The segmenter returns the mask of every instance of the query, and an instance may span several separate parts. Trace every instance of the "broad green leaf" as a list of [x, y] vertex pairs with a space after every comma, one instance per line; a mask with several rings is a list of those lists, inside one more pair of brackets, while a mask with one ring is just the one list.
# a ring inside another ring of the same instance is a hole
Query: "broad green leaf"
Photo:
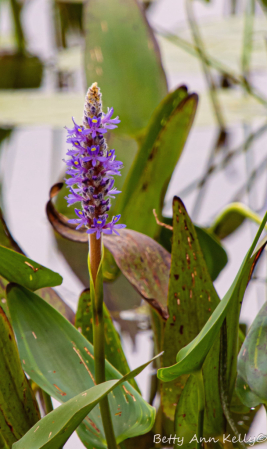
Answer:
[[[172, 256], [169, 282], [168, 299], [168, 305], [169, 317], [166, 323], [163, 342], [163, 351], [162, 366], [166, 367], [175, 363], [177, 353], [188, 344], [197, 336], [220, 302], [219, 298], [211, 280], [200, 246], [195, 228], [188, 215], [184, 205], [179, 198], [174, 197], [173, 204], [173, 233]], [[203, 374], [205, 381], [205, 393], [206, 399], [205, 416], [205, 422], [209, 423], [208, 427], [210, 435], [217, 435], [223, 430], [223, 417], [220, 399], [218, 379], [219, 375], [219, 356], [220, 342], [218, 338], [213, 340], [213, 349], [207, 358], [203, 368]], [[173, 420], [176, 408], [188, 377], [186, 372], [183, 376], [162, 385], [161, 392], [163, 411], [168, 418]], [[197, 412], [194, 421], [190, 421], [190, 413], [185, 410], [191, 406], [185, 402], [183, 412], [187, 416], [183, 418], [184, 425], [189, 427], [191, 432], [192, 439], [197, 425]], [[191, 390], [187, 393], [194, 402], [198, 394], [195, 383]], [[184, 427], [180, 427], [179, 435], [183, 435]]]
[[[263, 241], [257, 250], [253, 253], [267, 220], [267, 214], [266, 214], [251, 246], [247, 253], [241, 266], [230, 288], [205, 325], [197, 337], [177, 354], [177, 364], [167, 368], [163, 368], [158, 371], [158, 377], [164, 381], [169, 381], [174, 379], [183, 374], [187, 374], [192, 373], [201, 368], [210, 349], [213, 344], [230, 307], [234, 306], [236, 302], [242, 301], [245, 288], [251, 277], [254, 268], [265, 246], [265, 241]], [[240, 296], [240, 290], [242, 293]]]
[[[39, 449], [53, 449], [60, 448], [68, 439], [80, 423], [93, 408], [110, 392], [126, 381], [136, 376], [151, 363], [153, 359], [127, 374], [119, 380], [111, 380], [91, 388], [81, 393], [50, 413], [37, 423], [19, 442], [14, 445], [14, 449]], [[132, 396], [128, 403], [134, 404], [135, 400]], [[151, 421], [148, 413], [146, 416], [147, 421]], [[147, 431], [149, 431], [151, 426], [147, 425]], [[124, 412], [119, 412], [122, 416]]]
[[6, 315], [0, 306], [0, 370], [1, 374], [0, 393], [0, 431], [7, 445], [11, 448], [12, 444], [22, 437], [40, 418], [40, 416], [36, 400], [21, 366], [18, 350], [14, 334], [11, 326]]
[[23, 255], [18, 253], [3, 246], [0, 246], [0, 275], [10, 282], [16, 282], [33, 291], [44, 287], [60, 285], [62, 282], [62, 276], [28, 258]]
[[[61, 402], [65, 402], [82, 392], [95, 385], [94, 374], [94, 353], [93, 346], [63, 317], [54, 309], [33, 293], [26, 289], [17, 285], [11, 284], [8, 288], [8, 304], [21, 358], [23, 362], [24, 369], [39, 386], [50, 395]], [[121, 441], [131, 436], [139, 435], [150, 430], [154, 420], [154, 409], [145, 402], [139, 394], [131, 385], [127, 384], [123, 387], [117, 388], [114, 393], [109, 396], [112, 417], [117, 440]], [[83, 441], [97, 449], [106, 447], [99, 407], [97, 406], [82, 423], [79, 428], [79, 434]], [[122, 375], [106, 360], [106, 380], [117, 379]], [[122, 413], [125, 419], [119, 418]], [[127, 428], [123, 425], [127, 421]]]
[[130, 228], [150, 236], [154, 237], [158, 229], [158, 226], [152, 212], [154, 208], [161, 215], [162, 205], [167, 187], [178, 160], [181, 154], [193, 121], [195, 115], [197, 104], [197, 94], [187, 95], [185, 88], [182, 87], [167, 96], [154, 113], [149, 124], [146, 136], [140, 147], [131, 170], [128, 175], [121, 196], [118, 200], [116, 211], [120, 211], [123, 216], [124, 223]]
[[[122, 346], [119, 334], [115, 328], [109, 312], [104, 302], [103, 308], [105, 339], [105, 357], [123, 376], [130, 371]], [[93, 346], [93, 328], [92, 321], [93, 317], [91, 296], [89, 289], [85, 289], [80, 296], [75, 320], [75, 326]], [[141, 393], [134, 379], [129, 382], [139, 393]]]
[[151, 29], [141, 8], [135, 0], [112, 0], [98, 0], [97, 2], [90, 0], [85, 6], [84, 18], [85, 30], [85, 67], [88, 86], [97, 80], [103, 95], [104, 106], [114, 107], [115, 113], [120, 116], [121, 122], [119, 132], [134, 135], [146, 126], [154, 109], [167, 93], [166, 78], [161, 63], [159, 50]]
[[267, 404], [267, 387], [266, 383], [267, 367], [266, 355], [267, 333], [267, 303], [265, 303], [260, 310], [252, 324], [241, 348], [238, 358], [238, 380], [236, 390], [242, 401], [247, 406], [254, 407], [260, 403]]
[[213, 224], [210, 226], [209, 231], [217, 235], [219, 239], [223, 239], [227, 237], [231, 234], [247, 219], [259, 224], [261, 223], [261, 218], [258, 214], [251, 210], [245, 205], [241, 203], [236, 202], [228, 205], [226, 207], [215, 219]]

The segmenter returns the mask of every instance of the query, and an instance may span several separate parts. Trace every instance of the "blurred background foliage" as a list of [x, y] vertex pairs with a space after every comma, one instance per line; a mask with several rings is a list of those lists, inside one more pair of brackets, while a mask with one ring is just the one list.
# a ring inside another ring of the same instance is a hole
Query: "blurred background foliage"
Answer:
[[[111, 213], [122, 213], [123, 221], [129, 228], [152, 237], [171, 253], [172, 223], [172, 200], [174, 195], [181, 197], [190, 212], [209, 273], [219, 291], [224, 293], [227, 281], [233, 277], [254, 229], [267, 205], [266, 181], [267, 177], [266, 113], [267, 103], [266, 0], [185, 1], [179, 7], [172, 0], [133, 0], [45, 0], [0, 0], [0, 183], [1, 207], [7, 223], [19, 244], [29, 256], [53, 267], [68, 279], [56, 290], [75, 311], [78, 297], [83, 289], [89, 287], [86, 261], [88, 244], [65, 239], [56, 232], [52, 235], [44, 210], [50, 187], [64, 178], [63, 158], [66, 151], [64, 126], [69, 125], [72, 116], [79, 120], [83, 106], [84, 93], [88, 85], [97, 80], [103, 94], [104, 108], [113, 106], [122, 123], [108, 138], [109, 148], [116, 148], [118, 159], [124, 162], [124, 170], [116, 185], [123, 193], [113, 205]], [[135, 344], [139, 334], [149, 332], [151, 328], [150, 313], [140, 294], [117, 264], [113, 253], [106, 249], [104, 268], [106, 305], [122, 334], [130, 357], [129, 336]], [[266, 269], [262, 263], [254, 274], [252, 295], [257, 297], [252, 314], [249, 307], [244, 316], [246, 323], [258, 312], [266, 297]], [[53, 200], [57, 211], [72, 218], [74, 210], [66, 206], [64, 185]], [[70, 315], [68, 307], [60, 302], [60, 297], [46, 291], [50, 304], [57, 304]], [[82, 321], [76, 316], [76, 325], [82, 327]], [[86, 290], [80, 297], [80, 311]], [[149, 394], [153, 399], [153, 383]], [[47, 249], [52, 241], [53, 249]]]

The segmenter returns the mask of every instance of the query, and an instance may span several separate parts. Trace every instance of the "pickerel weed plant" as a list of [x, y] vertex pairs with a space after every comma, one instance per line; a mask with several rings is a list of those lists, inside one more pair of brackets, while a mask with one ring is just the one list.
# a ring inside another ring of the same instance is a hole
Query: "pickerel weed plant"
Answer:
[[[120, 193], [114, 186], [114, 176], [119, 175], [122, 167], [122, 162], [116, 160], [115, 149], [109, 150], [104, 135], [108, 129], [115, 129], [120, 121], [117, 117], [112, 119], [113, 108], [109, 109], [107, 114], [103, 114], [100, 89], [95, 82], [88, 90], [85, 101], [84, 109], [83, 126], [77, 125], [73, 119], [74, 127], [67, 130], [69, 136], [66, 143], [72, 143], [72, 149], [66, 153], [72, 158], [66, 161], [68, 167], [67, 174], [71, 176], [65, 183], [69, 186], [77, 185], [76, 189], [70, 187], [70, 194], [66, 199], [70, 205], [80, 202], [83, 209], [74, 209], [78, 218], [69, 220], [70, 223], [77, 224], [77, 228], [83, 226], [87, 228], [86, 232], [89, 236], [89, 256], [88, 261], [90, 276], [91, 291], [93, 295], [92, 305], [93, 309], [93, 333], [96, 385], [105, 381], [105, 358], [104, 335], [103, 304], [103, 295], [99, 294], [98, 282], [102, 282], [101, 265], [103, 255], [102, 234], [118, 233], [117, 229], [123, 229], [126, 225], [118, 223], [120, 215], [113, 216], [112, 220], [107, 223], [108, 213], [110, 206], [110, 197], [114, 199], [114, 194]], [[116, 448], [116, 441], [107, 397], [100, 402], [101, 414], [107, 442], [109, 448]]]
[[[115, 130], [120, 122], [112, 108], [103, 113], [100, 89], [95, 82], [86, 93], [83, 122], [67, 130], [67, 177], [65, 184], [59, 183], [52, 187], [46, 215], [57, 234], [62, 249], [72, 239], [71, 256], [82, 255], [85, 247], [88, 261], [90, 286], [80, 294], [76, 315], [52, 288], [63, 282], [60, 275], [28, 258], [12, 237], [1, 213], [0, 218], [0, 291], [1, 295], [0, 320], [0, 449], [61, 449], [75, 430], [86, 448], [104, 449], [156, 448], [168, 446], [190, 449], [246, 447], [246, 435], [261, 404], [267, 405], [266, 323], [267, 317], [266, 305], [261, 309], [248, 334], [244, 335], [239, 322], [240, 310], [245, 291], [266, 243], [266, 239], [258, 243], [267, 221], [266, 214], [234, 280], [224, 297], [220, 299], [212, 283], [227, 262], [227, 256], [216, 236], [225, 234], [225, 222], [230, 209], [223, 212], [211, 228], [205, 229], [193, 224], [181, 199], [174, 196], [172, 221], [152, 214], [153, 206], [159, 206], [166, 186], [161, 177], [162, 171], [168, 180], [178, 158], [169, 142], [175, 142], [180, 155], [192, 124], [197, 106], [197, 94], [188, 94], [187, 87], [183, 86], [168, 94], [156, 109], [142, 135], [139, 149], [121, 193], [114, 186], [114, 177], [119, 176], [123, 162], [117, 161], [114, 149], [108, 149], [105, 137], [108, 130]], [[131, 297], [133, 286], [147, 306], [142, 308], [153, 329], [155, 357], [131, 372], [119, 337], [104, 298], [121, 278], [124, 283], [119, 291], [124, 306]], [[152, 361], [157, 374], [152, 376], [149, 404], [142, 396], [134, 378]], [[66, 198], [70, 211], [75, 212], [76, 218], [65, 216], [56, 209], [60, 204], [58, 193], [66, 188], [71, 190]], [[114, 215], [109, 219], [110, 199], [120, 193], [122, 199], [113, 205]], [[144, 195], [151, 203], [151, 211], [144, 208]], [[62, 404], [53, 411], [52, 398], [57, 399]], [[167, 151], [173, 166], [165, 168]], [[119, 223], [120, 211], [127, 226]], [[131, 215], [140, 206], [140, 214]]]

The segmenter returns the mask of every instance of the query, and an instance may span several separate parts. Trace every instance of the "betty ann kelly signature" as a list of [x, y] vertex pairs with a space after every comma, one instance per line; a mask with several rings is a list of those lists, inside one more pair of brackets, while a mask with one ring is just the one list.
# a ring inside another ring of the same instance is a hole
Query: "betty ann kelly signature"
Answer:
[[[238, 443], [244, 443], [250, 446], [254, 446], [257, 443], [262, 443], [267, 441], [267, 435], [261, 433], [255, 437], [244, 435], [243, 437], [240, 433], [237, 438], [237, 436], [231, 437], [231, 435], [223, 434], [222, 438], [218, 439], [211, 437], [207, 439], [201, 437], [199, 442], [196, 433], [188, 443], [212, 443], [210, 442], [216, 443], [220, 441], [221, 443], [232, 442], [233, 444]], [[172, 443], [177, 445], [182, 446], [184, 442], [184, 438], [180, 436], [181, 437], [176, 437], [176, 433], [174, 436], [170, 435], [169, 437], [163, 436], [159, 434], [155, 434], [153, 438], [154, 443], [172, 444]]]

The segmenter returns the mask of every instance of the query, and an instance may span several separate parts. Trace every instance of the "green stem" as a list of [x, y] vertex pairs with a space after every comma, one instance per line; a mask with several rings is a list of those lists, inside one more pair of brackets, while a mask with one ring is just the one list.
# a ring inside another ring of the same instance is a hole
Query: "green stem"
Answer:
[[255, 9], [255, 0], [247, 0], [245, 15], [245, 22], [243, 38], [242, 61], [241, 60], [242, 70], [244, 79], [248, 83], [249, 71], [253, 44], [253, 29]]
[[203, 377], [202, 370], [198, 370], [194, 375], [197, 381], [198, 389], [198, 416], [197, 437], [197, 449], [202, 449], [203, 447], [202, 441], [203, 437], [204, 421], [205, 397], [204, 382]]
[[21, 12], [21, 7], [18, 3], [17, 0], [10, 0], [13, 17], [15, 32], [15, 37], [17, 46], [17, 50], [19, 54], [25, 54], [26, 44], [23, 29], [22, 27], [20, 14]]
[[193, 6], [192, 4], [193, 0], [187, 0], [186, 5], [188, 20], [197, 51], [202, 64], [203, 70], [209, 89], [210, 96], [214, 111], [216, 117], [221, 130], [225, 130], [226, 126], [217, 94], [216, 86], [208, 64], [206, 63], [207, 59], [204, 44], [202, 40], [194, 14]]
[[[104, 330], [103, 307], [103, 294], [99, 293], [98, 285], [102, 282], [102, 269], [101, 265], [102, 253], [102, 240], [100, 237], [97, 241], [95, 234], [89, 236], [89, 241], [90, 249], [89, 247], [90, 270], [92, 278], [91, 281], [94, 287], [94, 294], [92, 298], [93, 314], [93, 335], [94, 351], [95, 375], [96, 385], [105, 382], [105, 345]], [[100, 408], [103, 425], [107, 443], [108, 449], [117, 449], [117, 445], [112, 422], [110, 409], [107, 395], [103, 400], [100, 401]]]
[[45, 410], [46, 415], [52, 411], [53, 411], [53, 406], [51, 398], [51, 396], [43, 390], [42, 389], [41, 393], [43, 397], [44, 404]]
[[236, 14], [237, 0], [231, 0], [231, 14], [234, 15]]

